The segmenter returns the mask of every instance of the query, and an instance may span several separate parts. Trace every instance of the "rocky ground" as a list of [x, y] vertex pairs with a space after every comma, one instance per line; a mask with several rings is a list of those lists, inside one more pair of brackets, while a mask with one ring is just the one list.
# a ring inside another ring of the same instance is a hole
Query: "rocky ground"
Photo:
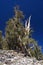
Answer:
[[39, 61], [34, 58], [31, 58], [27, 56], [28, 57], [24, 57], [24, 54], [15, 52], [16, 51], [10, 50], [0, 50], [0, 65], [43, 65], [43, 60], [41, 60]]

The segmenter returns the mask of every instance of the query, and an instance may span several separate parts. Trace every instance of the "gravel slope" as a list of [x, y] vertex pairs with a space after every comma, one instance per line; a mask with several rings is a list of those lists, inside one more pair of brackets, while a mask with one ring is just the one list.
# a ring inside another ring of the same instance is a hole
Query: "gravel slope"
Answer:
[[39, 61], [32, 57], [33, 58], [27, 57], [29, 56], [25, 57], [24, 58], [24, 54], [15, 52], [16, 51], [10, 50], [0, 50], [0, 65], [43, 65], [43, 60]]

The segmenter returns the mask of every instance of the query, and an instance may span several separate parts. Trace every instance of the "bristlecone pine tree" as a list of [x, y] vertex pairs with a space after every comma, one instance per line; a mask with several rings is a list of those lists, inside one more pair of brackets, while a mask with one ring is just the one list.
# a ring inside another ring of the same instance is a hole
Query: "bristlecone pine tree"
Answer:
[[0, 49], [2, 49], [3, 38], [2, 35], [2, 31], [0, 31]]
[[[37, 45], [37, 42], [30, 36], [31, 35], [31, 32], [32, 30], [30, 29], [29, 34], [27, 32], [24, 26], [23, 25], [22, 21], [23, 21], [24, 18], [24, 16], [22, 11], [20, 11], [18, 7], [15, 7], [14, 11], [15, 11], [15, 16], [13, 18], [9, 19], [9, 21], [7, 22], [7, 25], [5, 30], [5, 37], [4, 36], [3, 43], [2, 43], [2, 34], [0, 33], [0, 49], [5, 49], [8, 50], [9, 49], [9, 50], [15, 50], [19, 52], [19, 51], [25, 53], [25, 55], [34, 56], [38, 59], [41, 54], [40, 51], [39, 51], [40, 49], [39, 49], [39, 46]], [[27, 37], [27, 36], [29, 36]], [[25, 33], [26, 33], [26, 34]], [[1, 44], [2, 44], [2, 45]], [[37, 46], [36, 45], [37, 45]]]

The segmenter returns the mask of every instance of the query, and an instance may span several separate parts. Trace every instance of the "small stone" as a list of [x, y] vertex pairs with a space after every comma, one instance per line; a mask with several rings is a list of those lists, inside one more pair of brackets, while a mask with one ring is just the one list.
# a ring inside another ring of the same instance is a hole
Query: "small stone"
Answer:
[[2, 64], [5, 65], [7, 64]]

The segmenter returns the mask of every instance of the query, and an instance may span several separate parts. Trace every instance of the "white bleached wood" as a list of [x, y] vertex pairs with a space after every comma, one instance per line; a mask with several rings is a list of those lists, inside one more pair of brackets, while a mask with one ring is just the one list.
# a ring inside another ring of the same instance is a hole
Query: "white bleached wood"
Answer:
[[25, 22], [25, 28], [29, 34], [30, 28], [30, 24], [31, 16], [30, 16], [28, 21]]

